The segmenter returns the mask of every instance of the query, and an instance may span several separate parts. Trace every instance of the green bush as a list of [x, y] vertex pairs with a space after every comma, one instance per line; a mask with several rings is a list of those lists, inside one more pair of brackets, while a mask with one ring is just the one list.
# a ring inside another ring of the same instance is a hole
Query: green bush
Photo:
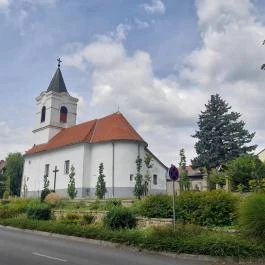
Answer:
[[168, 195], [159, 194], [157, 195], [150, 195], [141, 200], [136, 202], [133, 206], [133, 211], [138, 215], [151, 218], [171, 218], [173, 214], [172, 205], [172, 197]]
[[6, 204], [5, 206], [1, 206], [0, 209], [0, 218], [4, 219], [9, 218], [13, 218], [18, 216], [19, 215], [19, 211], [16, 209], [12, 207], [12, 208], [7, 206]]
[[10, 195], [9, 191], [4, 191], [3, 195], [3, 199], [9, 199]]
[[48, 189], [43, 189], [41, 192], [41, 202], [44, 202], [45, 199], [48, 194], [52, 192]]
[[207, 226], [221, 226], [232, 225], [236, 221], [238, 214], [238, 206], [239, 198], [229, 193], [222, 191], [209, 191], [207, 192], [185, 192], [176, 198], [176, 214], [177, 218], [186, 222]]
[[90, 224], [94, 222], [95, 218], [93, 215], [89, 214], [84, 214], [86, 215], [83, 215], [82, 219], [81, 224], [85, 225]]
[[242, 203], [240, 211], [240, 224], [242, 229], [246, 235], [254, 236], [255, 237], [265, 242], [265, 194], [259, 193], [261, 194], [254, 194], [251, 196], [246, 198], [244, 202]]
[[34, 202], [30, 204], [28, 208], [27, 213], [28, 218], [32, 219], [41, 220], [47, 220], [51, 219], [51, 210], [50, 206], [44, 203], [40, 203]]
[[115, 207], [117, 208], [112, 208], [106, 215], [103, 220], [104, 224], [108, 227], [112, 229], [130, 228], [136, 227], [136, 219], [132, 212], [127, 208], [121, 207]]
[[122, 205], [121, 200], [115, 199], [109, 199], [111, 200], [107, 200], [105, 201], [103, 206], [104, 210], [109, 210], [113, 208], [114, 207], [121, 207]]

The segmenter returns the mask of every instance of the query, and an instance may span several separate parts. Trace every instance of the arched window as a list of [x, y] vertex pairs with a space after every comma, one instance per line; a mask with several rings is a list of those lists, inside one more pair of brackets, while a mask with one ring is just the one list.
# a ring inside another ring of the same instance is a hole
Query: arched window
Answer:
[[62, 106], [60, 110], [60, 122], [62, 123], [66, 123], [67, 121], [67, 114], [68, 112], [66, 107], [64, 106]]
[[47, 107], [43, 106], [41, 112], [41, 122], [44, 122], [45, 120], [46, 112], [46, 108]]

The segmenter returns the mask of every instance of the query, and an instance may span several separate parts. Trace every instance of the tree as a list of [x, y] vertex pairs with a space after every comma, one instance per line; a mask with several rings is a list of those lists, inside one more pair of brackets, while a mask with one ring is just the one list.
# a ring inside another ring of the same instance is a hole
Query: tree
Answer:
[[216, 169], [212, 169], [209, 176], [210, 180], [210, 182], [214, 184], [215, 185], [214, 189], [215, 187], [216, 189], [216, 184], [219, 185], [220, 188], [222, 188], [226, 185], [227, 173], [223, 171], [219, 171]]
[[201, 167], [205, 166], [208, 171], [227, 162], [228, 161], [255, 150], [256, 145], [246, 145], [251, 142], [251, 141], [255, 134], [256, 133], [249, 133], [245, 128], [245, 123], [241, 120], [239, 120], [241, 114], [236, 112], [230, 111], [231, 107], [218, 94], [214, 95], [211, 95], [211, 98], [205, 106], [207, 110], [200, 112], [198, 124], [199, 130], [192, 136], [198, 139], [195, 145], [195, 148], [198, 156], [192, 160], [192, 165], [195, 167]]
[[5, 190], [5, 180], [4, 175], [0, 173], [0, 198], [4, 197], [3, 196], [3, 194]]
[[75, 169], [73, 165], [72, 165], [70, 169], [69, 180], [68, 189], [67, 187], [67, 192], [70, 198], [73, 199], [76, 197], [77, 193], [77, 191], [75, 185]]
[[43, 180], [43, 190], [41, 192], [41, 202], [44, 202], [46, 196], [51, 192], [49, 188], [49, 184], [48, 175], [44, 175]]
[[148, 187], [151, 180], [150, 174], [149, 170], [153, 167], [153, 164], [151, 163], [153, 159], [152, 157], [153, 156], [148, 153], [147, 153], [144, 159], [144, 161], [147, 171], [146, 169], [146, 173], [144, 177], [144, 195], [146, 196], [148, 193]]
[[180, 149], [180, 154], [179, 152], [180, 158], [179, 166], [180, 170], [180, 178], [179, 183], [180, 187], [180, 191], [186, 190], [190, 190], [191, 183], [190, 182], [190, 181], [186, 167], [186, 158], [184, 148]]
[[4, 173], [4, 178], [7, 180], [9, 177], [10, 185], [8, 188], [10, 189], [10, 195], [19, 196], [20, 196], [20, 194], [22, 179], [23, 171], [24, 159], [21, 153], [11, 153], [7, 156], [6, 161], [6, 169]]
[[[231, 181], [231, 187], [233, 191], [239, 191], [241, 192], [250, 190], [250, 180], [255, 180], [257, 188], [258, 187], [262, 185], [262, 180], [265, 176], [265, 165], [257, 156], [249, 155], [245, 155], [233, 160], [228, 163], [228, 166], [227, 173]], [[252, 184], [253, 186], [253, 181]]]
[[100, 163], [99, 168], [99, 173], [98, 180], [96, 186], [96, 194], [97, 198], [101, 199], [104, 198], [106, 192], [107, 192], [105, 180], [104, 181], [105, 175], [103, 174], [104, 168], [104, 167], [103, 163]]
[[142, 174], [140, 173], [142, 166], [142, 159], [141, 159], [138, 154], [136, 161], [137, 175], [136, 173], [135, 180], [136, 181], [135, 184], [134, 191], [133, 191], [135, 196], [139, 199], [144, 195], [144, 192], [145, 188]]

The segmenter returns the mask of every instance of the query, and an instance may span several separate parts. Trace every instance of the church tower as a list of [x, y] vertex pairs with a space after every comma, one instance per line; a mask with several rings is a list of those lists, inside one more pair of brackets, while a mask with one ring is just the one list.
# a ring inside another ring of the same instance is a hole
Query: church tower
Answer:
[[48, 89], [40, 94], [36, 99], [37, 108], [36, 117], [36, 126], [33, 132], [35, 135], [35, 140], [34, 144], [39, 144], [46, 143], [59, 132], [64, 128], [68, 128], [76, 124], [77, 106], [78, 99], [71, 96], [68, 92], [66, 88], [60, 68], [61, 59], [57, 59], [58, 61], [58, 67], [49, 85]]

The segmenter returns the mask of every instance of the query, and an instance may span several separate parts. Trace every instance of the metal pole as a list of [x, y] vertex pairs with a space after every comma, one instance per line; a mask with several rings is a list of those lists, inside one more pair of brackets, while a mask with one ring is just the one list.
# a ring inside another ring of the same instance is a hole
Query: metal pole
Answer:
[[175, 211], [175, 182], [173, 179], [173, 187], [172, 185], [173, 189], [173, 228], [175, 232], [175, 224], [176, 220]]

